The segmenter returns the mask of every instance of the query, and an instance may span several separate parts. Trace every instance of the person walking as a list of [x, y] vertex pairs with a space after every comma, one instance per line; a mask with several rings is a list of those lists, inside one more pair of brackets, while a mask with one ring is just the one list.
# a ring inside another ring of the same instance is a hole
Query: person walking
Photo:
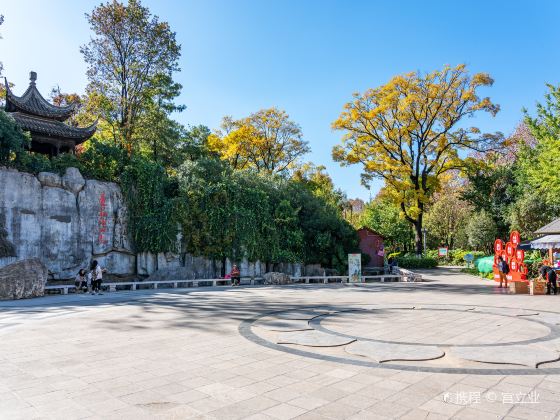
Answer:
[[232, 286], [239, 286], [240, 284], [240, 271], [238, 267], [234, 264], [231, 271], [230, 276], [232, 280]]
[[96, 294], [100, 295], [104, 294], [101, 292], [102, 276], [103, 272], [106, 272], [106, 270], [101, 268], [97, 260], [93, 260], [91, 265], [91, 269], [93, 278], [92, 285], [92, 294]]
[[557, 275], [555, 270], [551, 267], [543, 265], [539, 270], [541, 277], [546, 281], [547, 289], [546, 294], [550, 296], [551, 292], [555, 295], [557, 294]]
[[509, 266], [506, 260], [504, 260], [502, 256], [500, 256], [498, 262], [498, 267], [500, 279], [500, 288], [503, 287], [503, 283], [505, 282], [505, 287], [507, 288], [508, 286], [507, 275], [509, 272]]

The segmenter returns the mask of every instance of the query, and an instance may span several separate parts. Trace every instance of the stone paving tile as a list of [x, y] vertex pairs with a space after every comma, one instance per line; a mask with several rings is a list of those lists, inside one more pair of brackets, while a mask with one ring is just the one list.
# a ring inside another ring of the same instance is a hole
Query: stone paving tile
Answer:
[[313, 410], [319, 407], [329, 404], [330, 402], [327, 400], [306, 395], [289, 401], [290, 404], [307, 410]]
[[[477, 342], [503, 342], [530, 338], [543, 331], [540, 326], [520, 327], [530, 325], [531, 319], [516, 320], [496, 314], [488, 318], [482, 313], [423, 310], [389, 310], [390, 306], [423, 306], [452, 301], [458, 305], [507, 307], [507, 312], [550, 310], [550, 304], [537, 297], [495, 294], [484, 291], [485, 283], [471, 277], [447, 273], [426, 284], [343, 288], [339, 286], [266, 288], [241, 288], [237, 290], [155, 291], [103, 296], [80, 314], [62, 304], [82, 305], [72, 296], [13, 302], [0, 302], [0, 324], [9, 316], [19, 324], [8, 333], [0, 328], [0, 418], [74, 418], [85, 416], [90, 419], [196, 418], [210, 420], [225, 418], [264, 420], [287, 418], [313, 419], [340, 418], [368, 419], [401, 417], [405, 419], [474, 418], [553, 418], [560, 413], [560, 374], [536, 375], [500, 374], [490, 375], [433, 373], [355, 365], [328, 360], [330, 356], [352, 358], [341, 348], [314, 348], [321, 359], [309, 358], [258, 345], [238, 334], [241, 320], [263, 313], [328, 304], [332, 306], [367, 305], [384, 302], [377, 320], [365, 316], [329, 316], [327, 324], [359, 333], [377, 334], [399, 340], [445, 340], [471, 345]], [[445, 404], [443, 394], [460, 390], [501, 395], [533, 391], [539, 393], [539, 403], [528, 407], [484, 400], [466, 405]], [[396, 314], [412, 321], [408, 327], [400, 329], [390, 322]], [[460, 367], [495, 368], [501, 366], [455, 361]], [[446, 357], [422, 365], [438, 368], [446, 363]], [[476, 294], [461, 289], [462, 285], [481, 288]], [[60, 328], [61, 323], [71, 321], [76, 329]], [[438, 288], [441, 283], [454, 285], [443, 293]], [[489, 321], [509, 321], [508, 325], [495, 326]], [[277, 332], [265, 332], [272, 343]], [[285, 346], [290, 349], [309, 350], [299, 346]], [[2, 310], [7, 305], [13, 308], [9, 314]], [[120, 299], [126, 305], [114, 305]]]
[[437, 414], [452, 416], [462, 409], [463, 407], [459, 405], [447, 403], [443, 401], [436, 399], [432, 399], [419, 407], [419, 408], [429, 412], [433, 412]]
[[500, 415], [478, 410], [474, 408], [467, 407], [459, 412], [453, 416], [453, 419], [462, 420], [497, 420], [503, 417]]
[[529, 407], [525, 405], [517, 405], [511, 409], [508, 413], [508, 417], [519, 419], [538, 420], [552, 420], [557, 418], [556, 414], [539, 411], [535, 407], [531, 406]]
[[322, 406], [313, 411], [325, 417], [333, 419], [344, 419], [349, 417], [355, 414], [361, 410], [357, 407], [342, 403], [340, 401], [336, 401]]
[[295, 418], [303, 414], [308, 411], [299, 407], [284, 403], [274, 406], [263, 411], [263, 414], [267, 415], [273, 418], [280, 420], [287, 420]]

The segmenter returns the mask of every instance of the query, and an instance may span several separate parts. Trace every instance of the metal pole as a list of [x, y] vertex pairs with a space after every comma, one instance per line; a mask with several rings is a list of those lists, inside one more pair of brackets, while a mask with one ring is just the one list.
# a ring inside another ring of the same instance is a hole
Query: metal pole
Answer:
[[424, 229], [426, 228], [422, 229], [423, 237], [423, 242], [424, 256], [426, 256], [426, 229]]

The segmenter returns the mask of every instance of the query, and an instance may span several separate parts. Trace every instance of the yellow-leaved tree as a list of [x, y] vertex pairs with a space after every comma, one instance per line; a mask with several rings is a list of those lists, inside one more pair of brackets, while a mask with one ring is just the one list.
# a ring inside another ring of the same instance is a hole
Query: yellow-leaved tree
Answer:
[[469, 74], [464, 64], [453, 67], [448, 66], [425, 75], [414, 72], [393, 77], [387, 84], [367, 91], [362, 94], [354, 94], [354, 99], [345, 105], [344, 110], [333, 124], [333, 128], [344, 131], [343, 143], [333, 149], [333, 158], [343, 165], [363, 164], [362, 181], [366, 186], [373, 177], [383, 179], [388, 193], [401, 211], [402, 216], [414, 226], [416, 251], [419, 255], [422, 251], [422, 224], [425, 207], [431, 196], [438, 188], [439, 178], [448, 172], [462, 167], [464, 161], [458, 153], [462, 150], [472, 150], [484, 152], [499, 145], [503, 137], [501, 133], [483, 134], [475, 127], [459, 126], [460, 121], [480, 111], [486, 111], [495, 116], [500, 108], [487, 97], [479, 97], [478, 92], [481, 87], [493, 85], [493, 79], [486, 73]]
[[209, 149], [218, 153], [222, 159], [227, 160], [234, 169], [254, 168], [257, 172], [274, 173], [281, 173], [291, 168], [299, 158], [310, 150], [306, 142], [302, 138], [302, 132], [300, 126], [291, 120], [285, 111], [274, 108], [259, 111], [239, 120], [234, 120], [230, 117], [224, 117], [221, 127], [222, 131], [211, 135], [208, 140]]

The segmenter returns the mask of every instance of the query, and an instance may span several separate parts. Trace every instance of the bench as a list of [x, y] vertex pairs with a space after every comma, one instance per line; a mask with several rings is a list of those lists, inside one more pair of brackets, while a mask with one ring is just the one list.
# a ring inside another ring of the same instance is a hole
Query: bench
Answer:
[[[129, 290], [134, 291], [142, 289], [175, 288], [205, 287], [208, 286], [214, 287], [223, 286], [230, 286], [232, 281], [229, 279], [218, 278], [220, 279], [205, 279], [183, 280], [138, 281], [108, 282], [102, 283], [101, 287], [103, 291], [113, 292], [120, 290]], [[76, 287], [73, 285], [47, 285], [44, 290], [58, 291], [65, 295], [72, 291], [76, 294]], [[240, 284], [249, 285], [264, 284], [264, 278], [242, 278]]]
[[75, 293], [75, 289], [76, 289], [75, 285], [49, 285], [44, 287], [45, 290], [60, 290], [62, 295], [63, 294], [66, 295], [70, 289], [73, 289]]
[[[231, 279], [220, 279], [169, 280], [151, 281], [134, 281], [112, 282], [104, 282], [101, 286], [104, 291], [113, 292], [120, 290], [127, 290], [134, 291], [142, 289], [176, 288], [206, 287], [231, 286]], [[362, 276], [362, 283], [375, 282], [399, 282], [422, 281], [422, 276], [404, 269], [397, 269], [393, 274], [389, 274], [370, 276]], [[317, 283], [321, 284], [338, 283], [348, 283], [349, 276], [302, 276], [298, 277], [291, 277], [292, 283], [299, 283], [308, 284]], [[76, 287], [73, 285], [49, 285], [44, 287], [46, 291], [60, 291], [61, 294], [67, 295], [71, 291], [76, 293]], [[240, 284], [247, 285], [259, 285], [264, 284], [264, 278], [246, 278], [241, 279]]]

